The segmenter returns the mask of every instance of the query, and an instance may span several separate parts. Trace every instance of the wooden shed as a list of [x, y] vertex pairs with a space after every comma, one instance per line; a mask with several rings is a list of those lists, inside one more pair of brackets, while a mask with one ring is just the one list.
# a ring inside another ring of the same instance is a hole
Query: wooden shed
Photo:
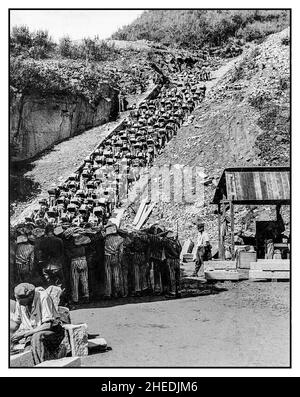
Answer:
[[231, 236], [231, 241], [232, 253], [234, 249], [234, 205], [276, 205], [277, 213], [277, 218], [280, 211], [280, 205], [290, 205], [290, 195], [291, 191], [290, 184], [290, 167], [238, 167], [236, 168], [226, 168], [223, 172], [216, 189], [212, 204], [218, 205], [219, 222], [218, 226], [219, 230], [219, 251], [222, 258], [223, 249], [221, 235], [221, 220], [222, 206], [229, 204], [230, 208]]

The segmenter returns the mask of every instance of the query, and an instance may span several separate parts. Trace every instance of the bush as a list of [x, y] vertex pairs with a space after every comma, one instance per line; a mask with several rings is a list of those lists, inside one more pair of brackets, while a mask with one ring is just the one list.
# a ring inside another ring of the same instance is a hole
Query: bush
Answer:
[[28, 48], [32, 46], [32, 35], [30, 32], [28, 27], [24, 25], [20, 26], [14, 26], [10, 35], [10, 43], [13, 48], [17, 45], [21, 47]]
[[76, 43], [72, 42], [70, 38], [67, 36], [61, 39], [59, 43], [58, 50], [60, 55], [65, 58], [90, 61], [102, 61], [115, 60], [119, 53], [115, 48], [114, 44], [108, 44], [107, 42], [99, 40], [97, 36], [93, 39], [88, 37], [83, 39], [81, 43]]
[[237, 31], [237, 37], [244, 39], [246, 41], [252, 41], [265, 38], [268, 35], [274, 33], [278, 31], [275, 24], [269, 21], [264, 22], [256, 21]]
[[10, 36], [10, 50], [13, 55], [22, 55], [26, 57], [30, 57], [36, 59], [46, 58], [55, 48], [55, 44], [52, 40], [47, 31], [39, 30], [35, 32], [30, 32], [28, 26], [22, 25], [24, 26], [13, 26]]
[[62, 57], [71, 58], [72, 56], [72, 42], [69, 36], [63, 36], [59, 41], [58, 51]]

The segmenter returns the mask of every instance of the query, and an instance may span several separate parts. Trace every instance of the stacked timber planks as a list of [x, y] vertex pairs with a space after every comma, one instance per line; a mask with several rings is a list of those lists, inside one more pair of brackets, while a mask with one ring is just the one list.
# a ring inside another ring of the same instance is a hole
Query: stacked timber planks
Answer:
[[156, 204], [156, 202], [150, 202], [147, 204], [146, 202], [144, 206], [143, 205], [143, 210], [142, 210], [139, 218], [135, 226], [136, 231], [137, 230], [140, 230], [149, 217]]
[[260, 259], [256, 262], [251, 262], [250, 264], [249, 279], [262, 279], [279, 280], [277, 279], [284, 280], [290, 280], [290, 259]]
[[180, 258], [181, 263], [184, 262], [186, 263], [194, 261], [193, 260], [193, 253], [194, 243], [191, 239], [187, 239], [184, 243], [181, 251]]

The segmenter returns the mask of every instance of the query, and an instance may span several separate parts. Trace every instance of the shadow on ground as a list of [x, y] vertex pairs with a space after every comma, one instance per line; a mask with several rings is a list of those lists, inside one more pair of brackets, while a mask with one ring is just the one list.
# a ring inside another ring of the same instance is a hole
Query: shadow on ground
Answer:
[[12, 204], [15, 202], [22, 202], [26, 201], [33, 196], [37, 195], [41, 190], [40, 184], [36, 182], [30, 177], [26, 176], [26, 173], [30, 171], [34, 168], [34, 164], [30, 162], [24, 162], [20, 163], [10, 163], [10, 175], [9, 188], [10, 198], [11, 212], [13, 212], [13, 208]]
[[10, 183], [9, 188], [10, 196], [11, 214], [12, 216], [14, 211], [13, 207], [13, 203], [18, 202], [25, 202], [29, 199], [33, 197], [38, 195], [41, 191], [41, 187], [38, 182], [34, 181], [32, 177], [26, 176], [27, 173], [33, 170], [36, 166], [36, 161], [40, 159], [47, 154], [53, 151], [57, 150], [55, 145], [54, 145], [40, 153], [29, 160], [16, 162], [10, 161]]
[[101, 299], [85, 303], [80, 304], [72, 308], [73, 312], [75, 310], [97, 308], [101, 308], [118, 306], [131, 304], [150, 303], [148, 302], [166, 301], [200, 296], [213, 295], [218, 294], [222, 292], [227, 291], [227, 288], [222, 287], [218, 286], [213, 283], [202, 283], [202, 287], [192, 288], [188, 288], [184, 287], [181, 291], [181, 298], [171, 297], [167, 297], [163, 295], [154, 295], [140, 296], [130, 297], [116, 298], [101, 300]]

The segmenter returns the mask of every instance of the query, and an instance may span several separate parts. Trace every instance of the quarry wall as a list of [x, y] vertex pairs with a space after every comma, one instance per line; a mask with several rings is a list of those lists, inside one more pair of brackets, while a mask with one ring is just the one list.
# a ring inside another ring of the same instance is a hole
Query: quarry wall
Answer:
[[11, 157], [13, 161], [22, 161], [27, 160], [39, 154], [45, 150], [62, 141], [80, 133], [90, 128], [98, 126], [107, 122], [115, 118], [118, 113], [118, 91], [107, 84], [103, 83], [101, 90], [101, 97], [96, 105], [91, 104], [85, 98], [77, 96], [56, 94], [41, 95], [41, 93], [19, 94], [15, 95], [10, 101], [10, 145], [14, 149]]

